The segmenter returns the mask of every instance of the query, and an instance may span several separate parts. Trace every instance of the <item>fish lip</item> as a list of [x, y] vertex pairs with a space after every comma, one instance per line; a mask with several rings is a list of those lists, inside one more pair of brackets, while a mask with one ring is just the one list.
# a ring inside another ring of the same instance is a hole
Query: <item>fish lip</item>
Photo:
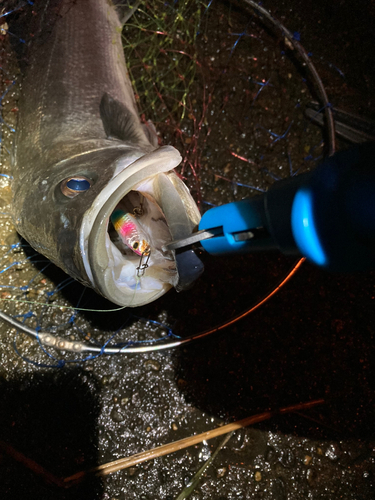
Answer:
[[179, 275], [179, 279], [177, 284], [175, 288], [177, 292], [184, 291], [190, 289], [198, 278], [203, 274], [204, 270], [204, 265], [200, 258], [196, 255], [193, 249], [188, 249], [184, 248], [186, 249], [177, 250], [175, 254], [176, 263], [177, 269]]
[[133, 290], [119, 289], [108, 266], [109, 262], [107, 245], [108, 235], [107, 229], [109, 217], [120, 200], [138, 184], [149, 177], [172, 170], [181, 162], [181, 154], [171, 146], [162, 146], [162, 147], [137, 159], [112, 178], [96, 198], [89, 209], [85, 212], [81, 226], [79, 243], [85, 270], [93, 287], [109, 300], [121, 306], [135, 307], [146, 304], [158, 298], [172, 287], [166, 283], [161, 290], [151, 291], [136, 295]]
[[[174, 181], [172, 176], [169, 178], [161, 175], [157, 180], [159, 195], [159, 199], [168, 225], [172, 240], [178, 240], [190, 236], [194, 226], [198, 224], [200, 219], [200, 214], [196, 206], [196, 214], [191, 206], [189, 211], [183, 200], [184, 196], [188, 191], [186, 186], [178, 177]], [[175, 261], [177, 272], [177, 280], [174, 285], [177, 292], [189, 289], [204, 271], [204, 265], [197, 255], [191, 250], [185, 249], [177, 252], [172, 251]], [[190, 192], [188, 197], [191, 198]]]

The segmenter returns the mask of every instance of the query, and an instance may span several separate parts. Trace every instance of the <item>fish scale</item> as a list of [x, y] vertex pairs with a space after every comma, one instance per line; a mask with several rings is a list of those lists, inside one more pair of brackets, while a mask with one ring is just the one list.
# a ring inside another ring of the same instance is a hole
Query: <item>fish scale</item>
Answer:
[[[70, 154], [78, 154], [97, 147], [114, 146], [107, 139], [99, 112], [99, 105], [104, 92], [123, 103], [139, 122], [134, 98], [122, 53], [121, 36], [121, 27], [114, 10], [108, 8], [107, 2], [83, 0], [74, 4], [74, 9], [70, 7], [71, 2], [63, 2], [54, 0], [48, 12], [52, 11], [43, 22], [54, 29], [46, 32], [30, 44], [30, 66], [23, 81], [23, 91], [20, 102], [20, 131], [17, 143], [17, 152], [21, 165], [26, 156], [28, 162], [45, 157], [50, 163], [65, 159], [68, 149]], [[152, 149], [144, 136], [144, 146]], [[90, 26], [89, 36], [84, 26]], [[142, 134], [141, 123], [137, 124]], [[35, 158], [30, 158], [30, 151]]]

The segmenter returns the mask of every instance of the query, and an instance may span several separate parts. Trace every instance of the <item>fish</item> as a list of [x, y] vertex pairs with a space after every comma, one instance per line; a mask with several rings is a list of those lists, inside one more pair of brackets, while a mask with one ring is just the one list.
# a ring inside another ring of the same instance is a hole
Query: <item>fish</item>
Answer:
[[[171, 145], [160, 145], [156, 131], [151, 123], [141, 123], [126, 65], [121, 39], [122, 21], [129, 13], [122, 0], [118, 5], [107, 0], [35, 0], [31, 8], [26, 7], [13, 18], [9, 17], [10, 31], [26, 41], [18, 55], [22, 75], [17, 128], [12, 159], [12, 216], [17, 231], [37, 251], [45, 256], [75, 279], [120, 306], [136, 307], [156, 300], [173, 287], [178, 291], [189, 288], [203, 272], [203, 264], [193, 252], [180, 255], [162, 248], [168, 242], [189, 236], [199, 223], [200, 215], [198, 208], [188, 189], [174, 170], [181, 161], [181, 154]], [[132, 233], [124, 238], [122, 234], [123, 226], [117, 231], [113, 222], [119, 209], [133, 225]], [[140, 261], [139, 251], [147, 247], [147, 263]], [[131, 246], [136, 233], [140, 250]]]

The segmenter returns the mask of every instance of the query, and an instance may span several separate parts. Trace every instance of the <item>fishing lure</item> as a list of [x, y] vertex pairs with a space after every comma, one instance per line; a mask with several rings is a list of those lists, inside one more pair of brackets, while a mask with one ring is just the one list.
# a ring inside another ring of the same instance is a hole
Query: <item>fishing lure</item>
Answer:
[[111, 216], [111, 221], [117, 233], [118, 233], [124, 244], [128, 246], [133, 252], [142, 257], [150, 254], [150, 246], [139, 228], [135, 217], [129, 213], [126, 212], [121, 209], [116, 209]]

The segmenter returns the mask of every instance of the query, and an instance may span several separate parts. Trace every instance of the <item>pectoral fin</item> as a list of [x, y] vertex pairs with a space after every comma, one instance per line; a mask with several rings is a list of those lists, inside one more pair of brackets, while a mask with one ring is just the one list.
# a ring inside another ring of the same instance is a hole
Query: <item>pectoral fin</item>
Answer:
[[154, 125], [151, 120], [148, 120], [147, 123], [142, 123], [142, 127], [145, 134], [151, 144], [156, 148], [158, 147], [158, 137], [156, 129]]
[[108, 93], [104, 93], [100, 105], [100, 113], [105, 132], [108, 138], [118, 139], [127, 143], [131, 143], [136, 146], [150, 148], [150, 143], [146, 137], [139, 119], [121, 102], [111, 97]]

